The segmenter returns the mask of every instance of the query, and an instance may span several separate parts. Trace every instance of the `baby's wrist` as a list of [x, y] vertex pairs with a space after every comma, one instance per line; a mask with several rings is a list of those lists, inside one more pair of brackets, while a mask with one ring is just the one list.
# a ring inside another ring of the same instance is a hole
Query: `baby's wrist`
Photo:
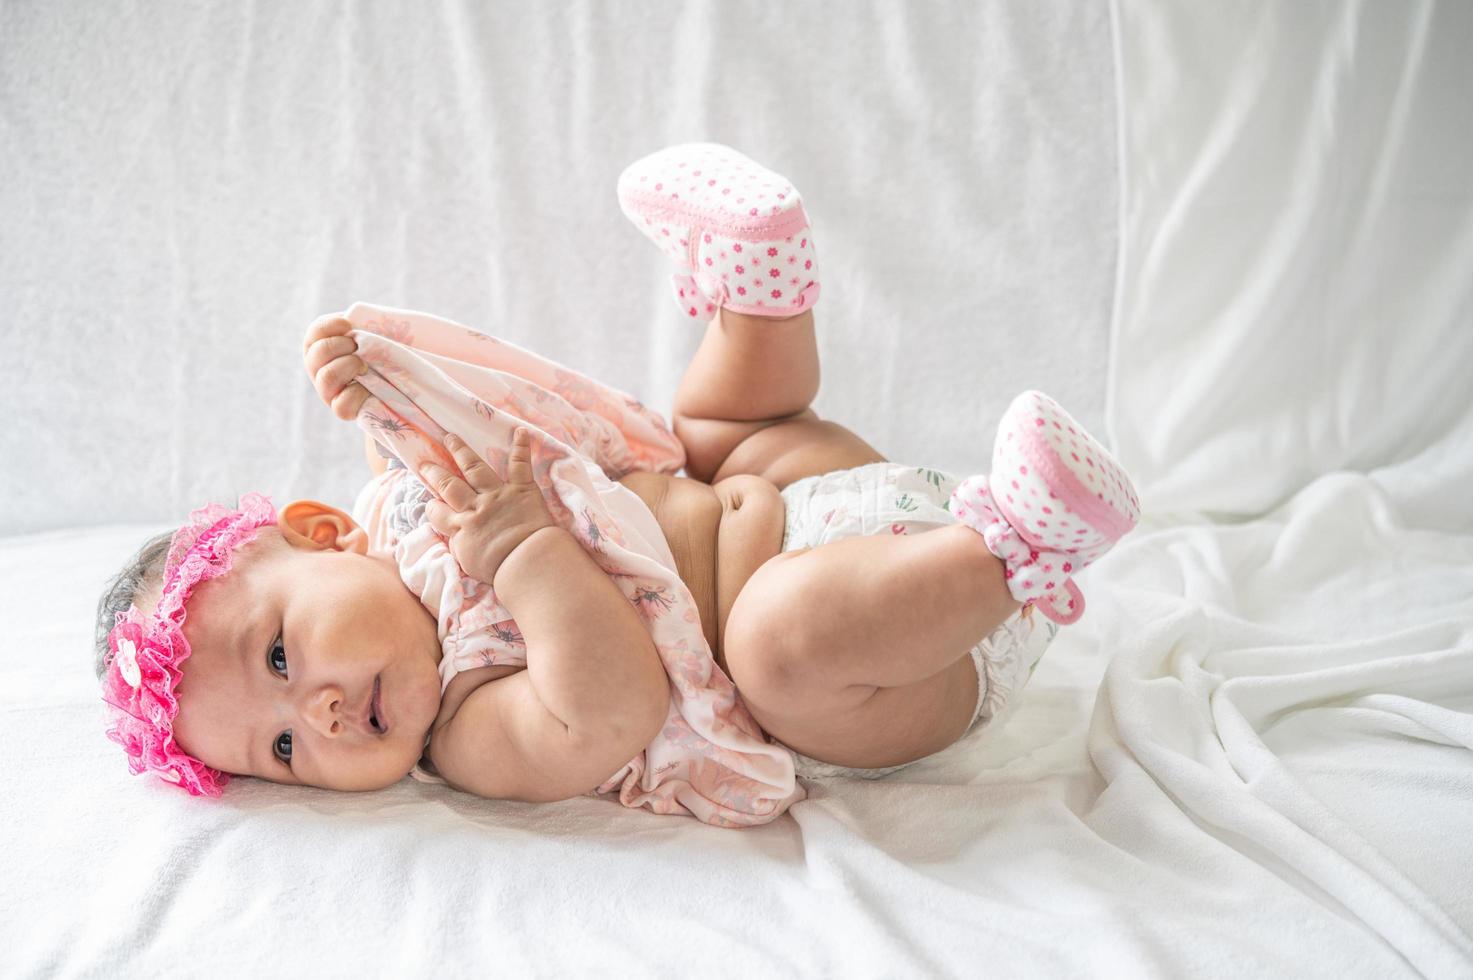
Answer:
[[570, 542], [581, 552], [581, 548], [571, 534], [555, 524], [549, 524], [535, 530], [520, 541], [504, 558], [493, 575], [492, 587], [499, 592], [506, 583], [507, 575], [517, 581], [524, 577], [522, 569], [539, 558], [545, 559], [552, 556], [548, 553], [557, 551], [563, 541]]

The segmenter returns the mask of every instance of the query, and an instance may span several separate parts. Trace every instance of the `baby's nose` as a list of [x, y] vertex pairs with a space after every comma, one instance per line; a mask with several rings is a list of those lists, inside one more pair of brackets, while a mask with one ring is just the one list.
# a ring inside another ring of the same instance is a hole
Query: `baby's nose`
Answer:
[[303, 713], [312, 729], [322, 735], [329, 737], [340, 735], [347, 727], [343, 714], [344, 704], [344, 696], [340, 687], [329, 684], [321, 687], [309, 694]]

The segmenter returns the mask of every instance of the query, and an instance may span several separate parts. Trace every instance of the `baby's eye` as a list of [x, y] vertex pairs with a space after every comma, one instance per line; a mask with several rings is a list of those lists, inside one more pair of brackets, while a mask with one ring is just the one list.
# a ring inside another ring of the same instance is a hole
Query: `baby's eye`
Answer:
[[287, 671], [285, 652], [280, 638], [278, 638], [274, 644], [268, 656], [269, 663], [273, 669], [284, 675]]
[[290, 762], [292, 750], [292, 734], [290, 730], [287, 730], [278, 735], [273, 745], [273, 750], [276, 756], [282, 761], [289, 764]]

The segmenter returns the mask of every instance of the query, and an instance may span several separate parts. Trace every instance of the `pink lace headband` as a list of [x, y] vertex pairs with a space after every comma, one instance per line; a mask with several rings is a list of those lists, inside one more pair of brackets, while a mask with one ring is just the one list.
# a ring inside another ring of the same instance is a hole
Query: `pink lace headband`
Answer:
[[174, 691], [182, 675], [179, 666], [192, 652], [182, 631], [188, 598], [198, 583], [228, 573], [235, 549], [255, 537], [260, 526], [276, 523], [277, 515], [270, 499], [251, 491], [240, 498], [238, 511], [214, 503], [192, 511], [188, 523], [174, 534], [165, 563], [162, 594], [154, 611], [145, 617], [135, 604], [117, 616], [108, 638], [109, 651], [102, 679], [103, 699], [110, 707], [112, 725], [106, 737], [124, 747], [134, 776], [148, 770], [196, 795], [219, 796], [230, 775], [209, 767], [181, 750], [173, 740], [173, 723], [180, 707]]

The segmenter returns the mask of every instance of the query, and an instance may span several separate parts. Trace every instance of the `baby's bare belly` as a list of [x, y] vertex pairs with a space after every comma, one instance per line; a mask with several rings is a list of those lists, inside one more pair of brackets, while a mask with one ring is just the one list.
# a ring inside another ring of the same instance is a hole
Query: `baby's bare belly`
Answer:
[[735, 476], [711, 485], [691, 479], [639, 472], [626, 475], [619, 482], [633, 490], [652, 511], [667, 539], [676, 562], [678, 573], [696, 601], [704, 633], [719, 665], [728, 674], [723, 643], [727, 618], [737, 595], [758, 567], [781, 552], [785, 520], [784, 502], [774, 483], [752, 475]]

